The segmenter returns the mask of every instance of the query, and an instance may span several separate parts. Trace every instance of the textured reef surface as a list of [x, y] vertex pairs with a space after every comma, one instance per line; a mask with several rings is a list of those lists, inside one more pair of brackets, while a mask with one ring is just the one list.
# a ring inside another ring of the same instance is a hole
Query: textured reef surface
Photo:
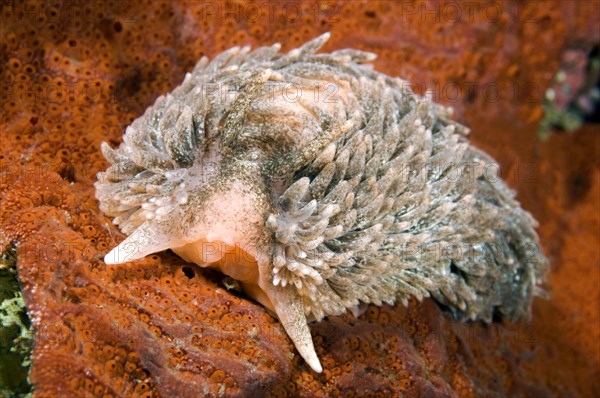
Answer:
[[[409, 2], [258, 2], [256, 7], [240, 2], [56, 2], [3, 3], [0, 9], [1, 140], [0, 169], [0, 251], [14, 259], [35, 336], [30, 377], [38, 397], [93, 396], [272, 396], [590, 396], [600, 389], [597, 377], [600, 358], [598, 247], [600, 184], [600, 138], [591, 124], [572, 134], [553, 134], [543, 143], [536, 136], [544, 115], [543, 98], [561, 66], [561, 55], [573, 49], [588, 51], [599, 42], [599, 2]], [[518, 194], [517, 199], [539, 221], [542, 246], [552, 265], [550, 274], [551, 298], [535, 300], [531, 319], [512, 324], [455, 323], [432, 300], [411, 301], [408, 306], [369, 306], [361, 316], [328, 317], [310, 328], [324, 371], [315, 375], [297, 354], [280, 324], [260, 306], [242, 295], [231, 280], [189, 264], [167, 251], [133, 263], [106, 267], [101, 258], [125, 236], [99, 211], [93, 188], [96, 173], [108, 167], [99, 150], [102, 140], [116, 148], [126, 126], [159, 96], [173, 90], [203, 54], [211, 57], [234, 45], [265, 45], [280, 41], [286, 51], [327, 30], [333, 34], [324, 51], [350, 47], [377, 53], [376, 69], [413, 82], [417, 93], [431, 87], [434, 100], [456, 107], [457, 119], [472, 127], [471, 141], [499, 160], [501, 175]]]

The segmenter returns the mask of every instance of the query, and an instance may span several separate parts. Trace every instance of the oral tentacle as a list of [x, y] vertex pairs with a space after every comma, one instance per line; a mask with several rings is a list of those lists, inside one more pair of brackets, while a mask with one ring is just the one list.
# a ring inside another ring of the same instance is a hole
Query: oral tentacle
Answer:
[[322, 366], [315, 351], [312, 338], [305, 313], [301, 298], [296, 290], [290, 286], [285, 288], [280, 286], [274, 286], [271, 282], [261, 280], [260, 286], [266, 293], [274, 307], [276, 314], [289, 337], [302, 357], [313, 370], [318, 373], [322, 373]]
[[105, 264], [119, 264], [143, 258], [148, 255], [181, 246], [185, 243], [183, 239], [173, 232], [171, 221], [170, 220], [159, 222], [146, 222], [139, 227], [121, 243], [107, 254], [104, 258]]

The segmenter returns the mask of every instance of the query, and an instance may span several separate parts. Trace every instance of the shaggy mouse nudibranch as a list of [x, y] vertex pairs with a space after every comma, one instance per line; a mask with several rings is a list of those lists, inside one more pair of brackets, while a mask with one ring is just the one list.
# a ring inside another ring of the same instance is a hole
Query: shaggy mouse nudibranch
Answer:
[[[275, 313], [305, 361], [317, 372], [323, 370], [314, 349], [308, 322], [358, 309], [360, 304], [392, 304], [431, 296], [459, 319], [480, 319], [491, 322], [494, 313], [513, 319], [529, 313], [532, 297], [540, 292], [548, 262], [538, 248], [533, 218], [522, 209], [505, 183], [483, 171], [494, 159], [468, 144], [465, 127], [449, 119], [450, 110], [413, 93], [404, 81], [374, 71], [369, 63], [376, 55], [349, 49], [315, 54], [330, 36], [325, 34], [286, 54], [279, 54], [279, 44], [250, 51], [249, 47], [229, 49], [210, 62], [204, 56], [179, 87], [158, 100], [128, 127], [118, 150], [102, 143], [101, 151], [112, 166], [99, 174], [95, 192], [101, 208], [128, 237], [105, 257], [106, 264], [124, 263], [167, 249], [202, 267], [212, 267], [239, 281], [247, 294]], [[225, 253], [236, 253], [235, 262]]]

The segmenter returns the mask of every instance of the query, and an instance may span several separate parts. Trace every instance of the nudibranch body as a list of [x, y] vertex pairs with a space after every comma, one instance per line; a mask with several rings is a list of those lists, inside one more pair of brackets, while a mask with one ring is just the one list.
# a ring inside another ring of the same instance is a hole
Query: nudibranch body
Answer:
[[360, 304], [405, 303], [409, 297], [432, 297], [458, 318], [491, 320], [494, 313], [513, 319], [528, 313], [532, 297], [539, 292], [548, 263], [539, 249], [533, 218], [520, 207], [504, 183], [485, 170], [494, 160], [467, 142], [467, 128], [449, 119], [450, 110], [412, 93], [406, 82], [374, 71], [368, 63], [376, 56], [355, 49], [315, 54], [330, 36], [325, 34], [286, 54], [279, 54], [280, 45], [256, 49], [233, 47], [210, 62], [203, 57], [178, 88], [158, 100], [128, 127], [118, 150], [102, 143], [102, 153], [112, 165], [98, 176], [96, 187], [100, 207], [128, 237], [105, 257], [106, 264], [124, 263], [170, 248], [188, 262], [217, 269], [239, 281], [247, 294], [275, 313], [305, 361], [318, 373], [322, 370], [313, 345], [307, 321], [356, 310]]

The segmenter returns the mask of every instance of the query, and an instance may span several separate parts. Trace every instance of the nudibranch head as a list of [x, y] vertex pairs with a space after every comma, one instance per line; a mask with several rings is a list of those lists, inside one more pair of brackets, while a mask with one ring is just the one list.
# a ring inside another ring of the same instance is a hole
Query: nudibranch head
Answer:
[[96, 189], [100, 207], [128, 237], [104, 257], [107, 264], [123, 263], [168, 249], [199, 266], [216, 268], [240, 282], [246, 293], [274, 312], [306, 362], [318, 373], [322, 370], [312, 343], [308, 322], [355, 309], [362, 303], [381, 304], [431, 296], [459, 318], [491, 320], [494, 312], [512, 319], [528, 313], [532, 297], [539, 292], [548, 262], [540, 251], [532, 217], [520, 207], [504, 183], [483, 170], [494, 160], [467, 143], [467, 128], [449, 119], [450, 110], [413, 93], [406, 82], [374, 71], [368, 63], [375, 55], [353, 49], [317, 54], [330, 35], [325, 34], [286, 54], [279, 54], [280, 45], [256, 49], [233, 47], [210, 62], [203, 57], [179, 87], [158, 100], [128, 127], [118, 150], [102, 143], [102, 152], [112, 166], [99, 174]]

